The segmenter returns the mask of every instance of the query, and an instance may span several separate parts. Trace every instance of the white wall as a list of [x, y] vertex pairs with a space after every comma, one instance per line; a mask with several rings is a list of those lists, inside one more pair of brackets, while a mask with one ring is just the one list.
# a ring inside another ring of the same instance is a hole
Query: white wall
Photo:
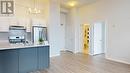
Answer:
[[61, 39], [60, 38], [60, 33], [59, 35], [60, 29], [59, 30], [60, 26], [60, 5], [58, 1], [59, 0], [50, 0], [50, 1], [49, 5], [50, 3], [49, 8], [49, 22], [48, 26], [49, 32], [48, 30], [49, 34], [49, 38], [50, 50], [51, 57], [54, 56], [60, 55], [60, 50], [62, 47], [63, 46], [59, 45], [59, 43]]
[[65, 8], [60, 6], [60, 12], [63, 13], [69, 13], [69, 9]]
[[[48, 20], [47, 21], [48, 17], [48, 8], [49, 0], [35, 0], [37, 1], [31, 0], [14, 0], [15, 2], [15, 16], [14, 17], [18, 19], [19, 18], [34, 18], [41, 19], [47, 22]], [[39, 14], [33, 15], [35, 14], [30, 14], [29, 12], [29, 8], [35, 8], [35, 7], [41, 10], [41, 13]], [[35, 1], [35, 6], [34, 4]]]
[[130, 44], [129, 46], [130, 41], [129, 36], [130, 38], [130, 31], [129, 33], [130, 29], [130, 0], [98, 0], [98, 1], [92, 4], [83, 6], [84, 7], [79, 8], [79, 13], [81, 22], [80, 23], [80, 24], [87, 23], [92, 23], [96, 21], [106, 21], [104, 22], [108, 24], [106, 26], [107, 28], [106, 30], [107, 34], [107, 47], [106, 45], [107, 50], [106, 54], [106, 58], [114, 60], [121, 62], [128, 63], [130, 64]]

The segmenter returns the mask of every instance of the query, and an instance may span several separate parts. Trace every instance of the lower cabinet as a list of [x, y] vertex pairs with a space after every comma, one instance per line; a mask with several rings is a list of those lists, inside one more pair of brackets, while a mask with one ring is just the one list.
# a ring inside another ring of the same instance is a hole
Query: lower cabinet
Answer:
[[49, 61], [50, 63], [49, 58], [49, 46], [45, 46], [44, 48], [42, 47], [38, 47], [38, 69], [41, 70], [49, 67]]
[[2, 55], [3, 57], [1, 50], [0, 53], [0, 73], [3, 73], [3, 64]]
[[49, 46], [44, 46], [40, 47], [36, 47], [28, 48], [23, 48], [19, 49], [11, 50], [0, 51], [0, 73], [27, 73], [35, 71], [44, 69], [49, 67], [49, 61], [50, 63], [49, 54]]
[[34, 71], [38, 70], [37, 69], [37, 57], [38, 59], [37, 54], [37, 48], [22, 48], [24, 49], [19, 49], [19, 73], [28, 73]]
[[1, 64], [1, 69], [0, 70], [3, 72], [0, 72], [1, 73], [18, 73], [18, 51], [16, 50], [5, 50], [7, 51], [2, 51], [0, 52], [1, 54], [1, 62], [0, 60]]

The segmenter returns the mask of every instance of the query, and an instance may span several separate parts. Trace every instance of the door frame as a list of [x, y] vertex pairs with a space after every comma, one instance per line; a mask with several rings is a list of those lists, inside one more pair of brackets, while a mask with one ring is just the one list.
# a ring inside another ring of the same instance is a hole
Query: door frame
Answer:
[[80, 27], [82, 27], [82, 51], [83, 53], [84, 45], [83, 47], [84, 43], [84, 27], [85, 25], [89, 26], [88, 29], [89, 27], [89, 35], [88, 33], [89, 37], [88, 39], [89, 39], [88, 47], [89, 45], [88, 49], [88, 53], [86, 54], [90, 54], [90, 29], [90, 24], [84, 24]]
[[106, 30], [106, 22], [104, 21], [95, 21], [97, 22], [93, 22], [91, 25], [90, 30], [91, 28], [90, 35], [90, 41], [91, 39], [90, 44], [90, 55], [96, 55], [98, 54], [94, 54], [94, 23], [103, 23], [102, 26], [102, 31], [103, 29], [102, 34], [103, 38], [102, 43], [102, 47], [104, 50], [102, 51], [105, 51], [101, 54], [105, 54], [106, 52], [106, 33], [107, 35]]
[[[89, 52], [89, 55], [93, 55], [94, 57], [94, 38], [93, 40], [94, 34], [94, 23], [99, 23], [97, 22], [103, 23], [104, 26], [103, 27], [104, 33], [103, 31], [104, 35], [103, 38], [103, 42], [104, 54], [108, 53], [107, 52], [107, 44], [106, 46], [107, 42], [107, 22], [105, 21], [96, 21], [88, 24], [90, 24], [90, 35], [89, 33], [90, 37]], [[81, 40], [81, 44], [82, 43], [80, 52], [82, 52], [83, 46], [83, 35], [82, 26], [85, 24], [81, 24], [80, 29], [81, 27], [80, 31], [82, 36], [80, 42]]]

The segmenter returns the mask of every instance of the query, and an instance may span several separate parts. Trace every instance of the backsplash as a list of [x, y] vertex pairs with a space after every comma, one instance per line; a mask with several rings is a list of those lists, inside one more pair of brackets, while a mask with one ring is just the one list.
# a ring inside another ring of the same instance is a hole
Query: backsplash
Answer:
[[26, 37], [27, 41], [32, 41], [31, 36], [31, 32], [27, 32], [27, 36]]
[[0, 32], [0, 42], [8, 41], [8, 39], [9, 33], [5, 32]]
[[[7, 42], [8, 40], [9, 33], [7, 32], [0, 32], [0, 42]], [[31, 32], [27, 32], [26, 40], [31, 41]]]

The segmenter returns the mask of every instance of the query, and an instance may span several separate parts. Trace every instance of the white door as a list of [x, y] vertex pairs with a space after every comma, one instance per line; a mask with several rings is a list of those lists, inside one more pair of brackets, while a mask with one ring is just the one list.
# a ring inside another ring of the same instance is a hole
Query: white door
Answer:
[[59, 32], [60, 36], [60, 40], [59, 44], [61, 48], [61, 50], [65, 50], [65, 31], [66, 19], [66, 14], [62, 13], [60, 15], [60, 34]]
[[94, 42], [94, 48], [93, 53], [94, 55], [99, 54], [105, 53], [104, 52], [103, 43], [103, 23], [97, 22], [99, 23], [94, 23], [94, 34], [93, 32], [94, 36], [94, 40], [93, 38]]

